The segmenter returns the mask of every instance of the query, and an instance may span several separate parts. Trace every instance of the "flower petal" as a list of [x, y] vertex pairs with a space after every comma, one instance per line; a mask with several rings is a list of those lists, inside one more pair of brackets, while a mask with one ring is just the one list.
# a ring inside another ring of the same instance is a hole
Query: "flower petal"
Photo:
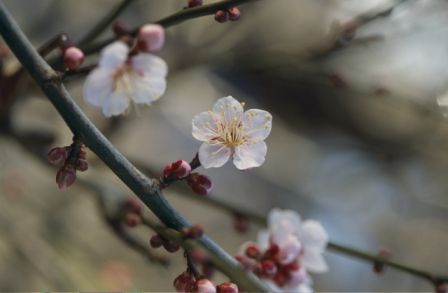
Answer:
[[168, 67], [165, 61], [161, 58], [152, 54], [141, 53], [131, 58], [132, 68], [141, 74], [149, 78], [156, 77], [158, 78], [166, 76], [168, 71]]
[[124, 95], [117, 92], [114, 92], [106, 98], [103, 104], [102, 109], [103, 114], [107, 117], [116, 116], [121, 114], [125, 112], [129, 105], [129, 99]]
[[249, 138], [251, 140], [255, 142], [261, 141], [267, 138], [271, 130], [272, 126], [272, 116], [269, 112], [262, 110], [254, 109], [250, 109], [244, 113], [243, 124], [244, 129], [246, 134]]
[[192, 121], [192, 134], [197, 140], [202, 141], [212, 141], [213, 138], [218, 137], [218, 123], [221, 118], [214, 112], [209, 111], [207, 112], [203, 112], [195, 116]]
[[231, 154], [231, 149], [222, 144], [213, 144], [203, 143], [199, 150], [199, 159], [201, 164], [204, 168], [219, 167], [223, 166], [228, 160]]
[[328, 242], [329, 237], [323, 226], [317, 221], [313, 220], [305, 220], [300, 230], [300, 236], [302, 241], [307, 250], [308, 247], [315, 248], [319, 250], [324, 250]]
[[304, 252], [300, 260], [303, 265], [306, 269], [308, 271], [314, 273], [323, 273], [328, 271], [328, 266], [322, 254], [321, 250], [315, 249], [309, 249], [308, 247], [304, 249]]
[[262, 230], [258, 232], [257, 237], [257, 242], [261, 250], [266, 250], [269, 248], [270, 244], [270, 235], [268, 231], [269, 230]]
[[107, 96], [111, 94], [113, 90], [113, 81], [110, 70], [98, 68], [96, 68], [89, 74], [85, 81], [83, 88], [83, 95], [85, 100], [89, 103], [94, 106], [101, 107], [103, 103]]
[[215, 104], [213, 108], [213, 112], [218, 113], [222, 116], [224, 117], [224, 121], [227, 122], [231, 121], [236, 118], [237, 119], [242, 119], [243, 113], [243, 108], [240, 102], [239, 102], [231, 96], [227, 96], [227, 97], [220, 98]]
[[145, 78], [134, 78], [134, 94], [132, 98], [135, 103], [140, 104], [149, 104], [157, 100], [165, 93], [166, 87], [166, 79], [162, 77], [158, 78], [151, 78], [153, 79]]
[[287, 209], [285, 210], [278, 208], [274, 208], [269, 212], [268, 219], [268, 224], [270, 229], [275, 229], [276, 226], [280, 223], [284, 222], [288, 222], [297, 229], [301, 224], [301, 220], [300, 216], [296, 211]]
[[254, 144], [243, 144], [235, 148], [235, 154], [234, 152], [233, 162], [236, 167], [241, 170], [247, 169], [260, 166], [265, 162], [265, 156], [267, 152], [267, 145], [262, 141]]
[[101, 55], [99, 63], [99, 67], [101, 68], [116, 69], [121, 66], [125, 63], [127, 58], [128, 58], [129, 48], [126, 44], [120, 41], [117, 41], [107, 46], [101, 51]]

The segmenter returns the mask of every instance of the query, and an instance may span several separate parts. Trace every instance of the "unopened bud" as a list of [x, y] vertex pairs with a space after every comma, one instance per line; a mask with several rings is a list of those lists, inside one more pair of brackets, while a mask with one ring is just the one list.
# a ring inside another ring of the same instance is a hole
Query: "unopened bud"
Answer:
[[205, 251], [201, 249], [196, 248], [190, 252], [190, 256], [194, 263], [200, 264], [206, 262], [208, 259], [208, 257]]
[[383, 261], [381, 260], [386, 260], [391, 257], [392, 253], [389, 249], [385, 248], [381, 248], [383, 249], [380, 249], [378, 256], [380, 260], [374, 262], [373, 271], [379, 274], [381, 274], [384, 270], [385, 266]]
[[204, 278], [196, 281], [194, 288], [194, 292], [201, 293], [215, 293], [216, 291], [216, 286], [209, 280]]
[[195, 192], [201, 195], [206, 195], [212, 190], [213, 186], [212, 182], [211, 181], [207, 176], [197, 173], [193, 173], [188, 177], [187, 181], [189, 185], [192, 189]]
[[230, 282], [226, 282], [217, 286], [217, 292], [220, 293], [237, 293], [239, 292], [238, 287], [236, 284]]
[[239, 8], [235, 7], [233, 7], [228, 10], [228, 16], [230, 21], [235, 21], [239, 20], [241, 16], [241, 12], [240, 12]]
[[189, 0], [188, 2], [188, 6], [189, 8], [193, 7], [200, 6], [203, 4], [203, 0]]
[[159, 25], [155, 24], [146, 24], [141, 27], [138, 34], [137, 40], [139, 48], [142, 52], [155, 52], [161, 50], [164, 45], [165, 41], [165, 31], [163, 27]]
[[142, 210], [142, 205], [140, 201], [139, 201], [135, 198], [132, 197], [127, 199], [126, 200], [124, 203], [125, 208], [130, 211], [137, 214], [141, 214]]
[[64, 51], [64, 66], [69, 70], [77, 70], [82, 64], [84, 60], [84, 53], [78, 48], [73, 46], [68, 48]]
[[250, 226], [250, 222], [248, 218], [242, 215], [236, 214], [234, 217], [234, 228], [237, 232], [242, 234], [247, 232], [249, 230]]
[[260, 258], [261, 254], [261, 252], [259, 248], [256, 244], [248, 244], [245, 250], [245, 254], [250, 258], [256, 259]]
[[121, 37], [129, 34], [129, 31], [126, 25], [123, 21], [119, 20], [115, 22], [113, 26], [113, 30], [114, 34], [118, 37]]
[[155, 234], [157, 235], [153, 235], [150, 239], [150, 244], [152, 248], [158, 248], [162, 246], [165, 241], [159, 234]]
[[185, 271], [181, 274], [174, 280], [173, 285], [177, 292], [190, 292], [193, 290], [195, 282], [193, 277], [190, 273]]
[[170, 241], [164, 241], [163, 244], [162, 244], [165, 249], [166, 250], [171, 253], [177, 252], [180, 248], [180, 245], [174, 242]]
[[63, 167], [57, 172], [56, 179], [56, 183], [57, 183], [60, 190], [64, 190], [73, 184], [76, 180], [76, 172], [75, 170], [72, 166], [68, 165]]
[[88, 168], [88, 164], [86, 160], [82, 159], [78, 159], [77, 161], [76, 159], [76, 169], [82, 172], [86, 171]]
[[186, 177], [190, 174], [191, 170], [191, 167], [188, 162], [187, 162], [183, 160], [179, 160], [166, 166], [163, 170], [164, 177], [166, 178], [181, 179]]
[[68, 152], [66, 148], [64, 147], [55, 147], [48, 152], [47, 157], [48, 161], [52, 164], [58, 166], [63, 166], [68, 157]]
[[124, 221], [125, 224], [130, 227], [135, 227], [141, 224], [142, 223], [142, 219], [140, 215], [132, 212], [128, 212], [125, 216]]
[[226, 11], [222, 10], [218, 10], [215, 14], [215, 20], [220, 23], [223, 23], [229, 20], [229, 13]]
[[184, 227], [180, 230], [183, 239], [198, 239], [203, 236], [204, 231], [201, 225], [197, 224], [194, 225], [190, 227]]
[[271, 260], [264, 260], [260, 263], [259, 267], [259, 271], [262, 276], [270, 277], [274, 276], [277, 272], [277, 267], [275, 263]]

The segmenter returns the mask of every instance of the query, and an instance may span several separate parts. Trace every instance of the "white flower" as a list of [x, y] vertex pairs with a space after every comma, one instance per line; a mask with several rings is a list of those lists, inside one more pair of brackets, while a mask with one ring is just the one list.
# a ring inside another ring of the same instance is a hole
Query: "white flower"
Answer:
[[264, 248], [272, 244], [276, 244], [280, 248], [279, 263], [286, 264], [297, 259], [301, 265], [309, 272], [316, 273], [322, 273], [328, 271], [328, 267], [322, 255], [328, 243], [328, 234], [320, 223], [314, 220], [307, 220], [302, 222], [300, 216], [297, 212], [290, 210], [283, 210], [276, 208], [269, 213], [268, 220], [268, 230], [259, 232], [258, 241], [261, 247]]
[[119, 115], [125, 112], [129, 107], [131, 101], [136, 104], [144, 104], [149, 105], [163, 95], [166, 89], [166, 83], [167, 65], [162, 59], [154, 55], [146, 53], [140, 53], [129, 57], [129, 47], [124, 43], [120, 41], [116, 41], [106, 47], [102, 50], [98, 66], [90, 73], [85, 82], [84, 87], [84, 97], [86, 101], [94, 106], [102, 108], [103, 114], [107, 117]]
[[243, 105], [232, 97], [228, 96], [218, 100], [211, 111], [202, 112], [194, 117], [192, 121], [192, 135], [198, 140], [203, 142], [199, 150], [199, 159], [203, 168], [218, 167], [222, 167], [232, 156], [234, 165], [240, 170], [261, 166], [265, 160], [265, 156], [267, 151], [267, 147], [264, 141], [270, 133], [272, 125], [272, 117], [270, 113], [266, 111], [255, 109], [251, 109], [245, 112], [243, 110]]

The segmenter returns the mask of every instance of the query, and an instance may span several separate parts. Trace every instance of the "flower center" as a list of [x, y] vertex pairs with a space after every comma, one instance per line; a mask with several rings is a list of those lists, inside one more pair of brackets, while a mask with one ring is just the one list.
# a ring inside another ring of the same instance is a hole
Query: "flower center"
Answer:
[[112, 76], [114, 83], [114, 90], [121, 93], [129, 99], [132, 99], [136, 88], [135, 84], [134, 79], [141, 75], [141, 74], [129, 65], [130, 64], [125, 63], [114, 72]]
[[234, 118], [230, 121], [223, 122], [218, 125], [219, 129], [220, 136], [218, 140], [225, 145], [231, 148], [233, 148], [244, 143], [245, 141], [245, 137], [243, 129], [242, 121], [238, 118]]

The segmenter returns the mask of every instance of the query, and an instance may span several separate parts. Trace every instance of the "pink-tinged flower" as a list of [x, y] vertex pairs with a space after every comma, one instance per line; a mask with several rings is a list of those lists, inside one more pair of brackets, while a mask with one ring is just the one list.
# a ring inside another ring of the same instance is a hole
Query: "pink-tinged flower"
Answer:
[[215, 293], [217, 292], [216, 287], [210, 280], [206, 279], [200, 279], [196, 281], [193, 292], [202, 293]]
[[189, 163], [183, 160], [179, 160], [177, 161], [169, 164], [165, 166], [163, 170], [163, 174], [166, 178], [170, 177], [174, 179], [181, 179], [187, 177], [191, 172], [191, 167]]
[[165, 41], [165, 31], [163, 27], [159, 25], [155, 24], [146, 24], [140, 28], [137, 39], [138, 45], [140, 50], [144, 52], [155, 52], [161, 50], [164, 45]]
[[117, 41], [102, 49], [98, 67], [91, 72], [87, 78], [84, 85], [84, 97], [86, 101], [94, 106], [102, 108], [103, 114], [107, 117], [116, 116], [125, 113], [131, 102], [140, 105], [149, 105], [161, 97], [164, 93], [166, 89], [167, 64], [162, 59], [154, 55], [145, 53], [140, 53], [135, 55], [129, 56], [129, 47], [121, 41]]
[[270, 133], [272, 125], [272, 117], [270, 113], [263, 110], [253, 109], [243, 112], [243, 105], [232, 97], [228, 96], [218, 100], [211, 111], [202, 112], [194, 117], [192, 123], [192, 135], [198, 140], [203, 142], [199, 150], [199, 160], [204, 168], [221, 167], [232, 157], [234, 165], [241, 170], [260, 166], [264, 163], [267, 147], [264, 141]]
[[230, 282], [226, 282], [217, 286], [217, 293], [238, 293], [239, 291], [238, 286], [235, 284]]

